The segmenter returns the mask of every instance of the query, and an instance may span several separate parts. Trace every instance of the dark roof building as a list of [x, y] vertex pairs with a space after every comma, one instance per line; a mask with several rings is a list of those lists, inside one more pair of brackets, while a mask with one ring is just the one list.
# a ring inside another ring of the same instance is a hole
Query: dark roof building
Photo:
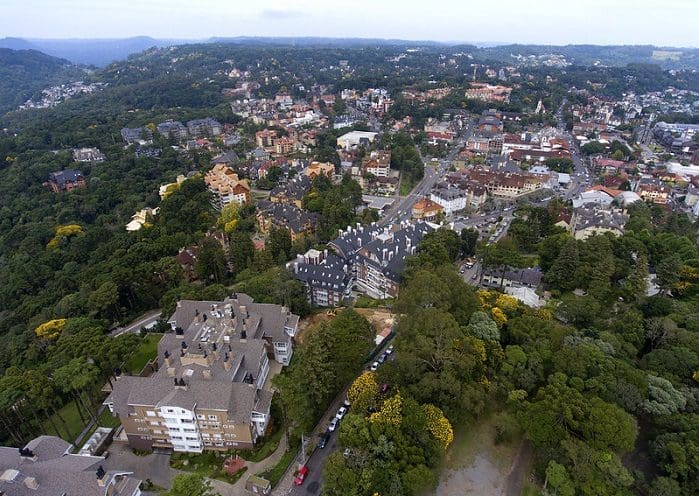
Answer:
[[63, 169], [65, 170], [50, 173], [49, 176], [48, 185], [53, 192], [70, 191], [77, 188], [85, 187], [86, 183], [81, 171], [72, 169]]
[[39, 436], [22, 448], [0, 447], [0, 495], [17, 496], [137, 496], [141, 494], [139, 489], [141, 481], [131, 476], [131, 472], [106, 470], [102, 467], [103, 457], [69, 454], [72, 445], [55, 436]]

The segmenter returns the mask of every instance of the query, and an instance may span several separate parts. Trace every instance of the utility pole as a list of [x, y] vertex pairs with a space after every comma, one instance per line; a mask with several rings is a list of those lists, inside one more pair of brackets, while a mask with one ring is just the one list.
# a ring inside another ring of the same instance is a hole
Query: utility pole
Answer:
[[305, 465], [307, 461], [307, 448], [310, 440], [311, 439], [304, 434], [306, 433], [302, 433], [301, 436], [301, 455], [302, 465]]

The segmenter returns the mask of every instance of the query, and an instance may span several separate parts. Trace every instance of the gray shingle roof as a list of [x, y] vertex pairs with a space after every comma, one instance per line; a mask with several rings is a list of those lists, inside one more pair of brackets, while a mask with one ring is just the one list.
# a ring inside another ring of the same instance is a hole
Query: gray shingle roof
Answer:
[[[140, 484], [140, 480], [130, 477], [128, 472], [108, 471], [104, 478], [106, 485], [100, 486], [96, 476], [96, 471], [103, 461], [102, 457], [75, 455], [66, 453], [70, 446], [67, 442], [53, 436], [41, 436], [29, 442], [26, 446], [35, 456], [31, 458], [20, 456], [18, 448], [0, 447], [0, 494], [16, 496], [101, 496], [107, 495], [107, 485], [110, 489], [109, 496], [132, 496]], [[30, 487], [36, 483], [36, 490]]]

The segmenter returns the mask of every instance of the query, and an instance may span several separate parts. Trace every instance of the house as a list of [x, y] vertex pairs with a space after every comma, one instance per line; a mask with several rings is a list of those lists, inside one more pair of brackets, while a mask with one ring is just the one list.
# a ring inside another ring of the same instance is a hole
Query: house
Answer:
[[538, 287], [541, 282], [543, 275], [541, 271], [537, 269], [524, 268], [498, 267], [496, 268], [484, 268], [482, 273], [481, 284], [487, 287], [519, 287], [534, 288]]
[[591, 236], [597, 234], [611, 233], [616, 236], [622, 235], [624, 231], [624, 227], [629, 218], [621, 209], [615, 208], [610, 205], [602, 205], [595, 203], [588, 203], [574, 209], [571, 221], [571, 230], [574, 238], [582, 240], [586, 239]]
[[177, 141], [182, 141], [188, 137], [188, 132], [186, 127], [179, 121], [168, 120], [164, 122], [157, 125], [157, 131], [162, 135], [170, 139]]
[[230, 166], [239, 163], [239, 158], [233, 149], [220, 154], [211, 160], [211, 165], [224, 164], [222, 165]]
[[235, 203], [240, 205], [250, 203], [250, 187], [246, 179], [240, 179], [234, 171], [224, 164], [217, 164], [204, 177], [205, 182], [209, 190], [213, 195], [213, 203], [215, 207], [219, 209], [230, 203]]
[[410, 223], [404, 222], [380, 229], [377, 225], [349, 227], [328, 245], [350, 268], [352, 276], [356, 281], [356, 289], [376, 299], [384, 299], [397, 296], [407, 257], [416, 253], [418, 245], [424, 235], [433, 230], [432, 226], [425, 222]]
[[351, 131], [337, 138], [337, 147], [345, 149], [362, 146], [366, 147], [374, 142], [378, 133], [373, 132], [355, 131]]
[[146, 142], [152, 140], [152, 134], [151, 130], [145, 127], [139, 127], [137, 128], [122, 128], [120, 133], [124, 141], [128, 144], [143, 142]]
[[106, 157], [98, 148], [82, 148], [78, 149], [73, 149], [72, 153], [74, 161], [79, 162], [95, 162], [95, 163], [104, 161]]
[[140, 486], [142, 481], [132, 476], [132, 472], [120, 470], [107, 470], [103, 468], [105, 457], [75, 454], [71, 454], [72, 445], [58, 437], [43, 435], [32, 440], [21, 448], [7, 447], [0, 447], [0, 494], [11, 496], [56, 496], [69, 495], [92, 496], [141, 496]]
[[335, 165], [331, 163], [327, 162], [323, 162], [313, 161], [309, 165], [302, 173], [313, 180], [322, 175], [328, 177], [326, 178], [331, 179], [335, 173]]
[[166, 198], [173, 192], [177, 190], [182, 183], [187, 179], [185, 175], [178, 175], [175, 182], [162, 185], [159, 188], [159, 195], [162, 200]]
[[238, 448], [250, 449], [265, 432], [269, 423], [272, 392], [264, 388], [269, 372], [271, 359], [284, 366], [289, 364], [293, 351], [293, 338], [297, 332], [299, 317], [280, 305], [255, 303], [248, 295], [234, 293], [222, 301], [178, 301], [175, 312], [168, 320], [173, 332], [164, 334], [158, 345], [157, 371], [149, 377], [119, 376], [114, 384], [113, 390], [104, 402], [112, 413], [118, 416], [131, 448], [143, 450], [161, 449], [200, 453], [204, 450], [225, 451]]
[[430, 222], [434, 220], [445, 213], [445, 209], [438, 203], [427, 198], [421, 198], [412, 206], [412, 219], [416, 221], [426, 221]]
[[278, 228], [286, 228], [289, 232], [293, 242], [305, 236], [312, 235], [315, 231], [319, 220], [317, 214], [308, 212], [299, 208], [294, 203], [277, 203], [265, 200], [260, 200], [257, 205], [257, 212], [256, 216], [259, 228], [263, 234], [267, 234], [273, 225]]
[[330, 307], [342, 305], [351, 295], [352, 285], [354, 281], [348, 263], [332, 251], [327, 250], [322, 251], [311, 249], [303, 255], [299, 255], [296, 260], [290, 263], [289, 267], [293, 269], [294, 278], [304, 283], [307, 293], [308, 303], [315, 306]]
[[126, 230], [130, 232], [137, 231], [139, 230], [151, 221], [158, 213], [159, 207], [154, 208], [145, 208], [138, 211], [132, 216], [132, 220], [126, 225]]
[[84, 187], [86, 183], [85, 179], [81, 171], [72, 169], [63, 169], [65, 170], [50, 173], [47, 184], [53, 192], [71, 191], [71, 190]]
[[195, 119], [187, 122], [187, 129], [190, 135], [195, 136], [205, 136], [214, 137], [220, 135], [222, 126], [219, 122], [211, 118], [208, 117], [203, 119]]

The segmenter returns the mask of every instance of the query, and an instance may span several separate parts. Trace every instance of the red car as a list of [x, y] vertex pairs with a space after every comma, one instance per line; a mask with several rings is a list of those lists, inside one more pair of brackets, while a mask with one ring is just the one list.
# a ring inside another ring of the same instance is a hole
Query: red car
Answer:
[[308, 468], [304, 465], [299, 470], [294, 480], [294, 484], [297, 485], [302, 485], [308, 472]]

